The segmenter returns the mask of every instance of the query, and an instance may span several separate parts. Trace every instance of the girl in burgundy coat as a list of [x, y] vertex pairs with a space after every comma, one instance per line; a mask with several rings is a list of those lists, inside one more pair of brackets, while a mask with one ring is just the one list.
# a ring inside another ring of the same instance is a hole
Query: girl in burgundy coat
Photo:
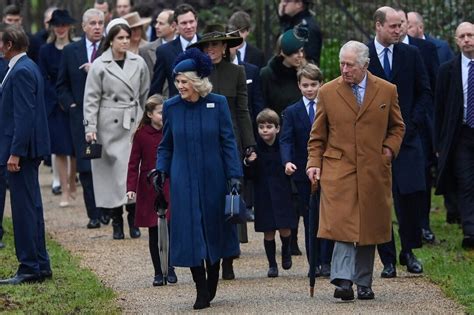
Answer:
[[[156, 195], [152, 185], [148, 184], [146, 176], [150, 170], [154, 169], [156, 164], [157, 150], [162, 138], [162, 118], [163, 98], [161, 95], [155, 94], [146, 101], [145, 108], [145, 112], [134, 136], [128, 168], [127, 183], [127, 195], [129, 199], [136, 199], [135, 227], [148, 227], [149, 231], [149, 248], [155, 272], [153, 286], [159, 286], [163, 285], [163, 277], [160, 265], [160, 261], [158, 249], [158, 237], [157, 216], [154, 206]], [[177, 283], [177, 278], [173, 267], [169, 266], [168, 282], [173, 283]], [[165, 194], [165, 198], [169, 201], [169, 187], [167, 183], [164, 188]], [[166, 217], [169, 221], [169, 210]]]

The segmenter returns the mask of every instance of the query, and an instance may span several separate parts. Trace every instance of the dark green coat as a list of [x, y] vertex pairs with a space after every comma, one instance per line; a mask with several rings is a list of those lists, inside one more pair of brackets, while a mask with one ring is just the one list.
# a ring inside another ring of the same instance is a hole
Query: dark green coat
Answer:
[[225, 96], [227, 100], [230, 109], [234, 132], [239, 150], [242, 152], [242, 148], [255, 145], [255, 140], [250, 116], [248, 106], [247, 88], [245, 71], [243, 67], [224, 60], [219, 63], [214, 65], [214, 69], [209, 77], [210, 80], [213, 86], [212, 92], [218, 94]]
[[279, 56], [274, 56], [260, 72], [263, 95], [265, 103], [265, 106], [270, 108], [277, 112], [281, 117], [281, 112], [288, 106], [297, 102], [302, 96], [298, 87], [297, 76], [297, 70], [294, 68], [289, 68], [283, 65], [283, 57]]

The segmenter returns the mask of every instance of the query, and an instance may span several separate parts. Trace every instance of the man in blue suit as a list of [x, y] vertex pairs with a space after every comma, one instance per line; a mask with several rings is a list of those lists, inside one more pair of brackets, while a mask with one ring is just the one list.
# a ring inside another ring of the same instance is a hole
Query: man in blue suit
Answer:
[[200, 38], [196, 35], [198, 22], [197, 13], [191, 5], [187, 4], [180, 4], [174, 11], [174, 17], [177, 27], [177, 31], [180, 35], [178, 36], [172, 41], [160, 46], [156, 50], [156, 61], [154, 69], [154, 74], [151, 83], [149, 95], [152, 95], [157, 93], [162, 94], [165, 82], [167, 79], [169, 90], [169, 97], [176, 96], [178, 92], [174, 84], [174, 81], [172, 69], [176, 58], [180, 53], [186, 50], [186, 47], [195, 42]]
[[101, 217], [100, 209], [96, 208], [93, 186], [91, 167], [90, 161], [81, 158], [84, 151], [86, 143], [85, 138], [85, 131], [83, 123], [83, 103], [85, 84], [89, 68], [95, 58], [99, 49], [99, 44], [103, 34], [104, 28], [104, 16], [103, 12], [97, 9], [88, 9], [83, 15], [83, 20], [82, 25], [85, 35], [80, 41], [69, 44], [64, 48], [58, 74], [57, 85], [57, 91], [59, 103], [69, 113], [71, 130], [72, 134], [79, 178], [83, 187], [83, 196], [89, 220], [87, 228], [91, 229], [100, 227], [100, 220], [106, 225], [109, 220], [105, 214]]
[[47, 278], [52, 277], [50, 262], [46, 247], [42, 201], [38, 177], [38, 167], [43, 157], [50, 154], [50, 143], [44, 99], [44, 84], [42, 76], [37, 66], [26, 54], [28, 47], [28, 37], [22, 29], [16, 26], [10, 26], [5, 29], [1, 39], [4, 56], [9, 62], [9, 69], [1, 84], [2, 96], [0, 102], [0, 167], [3, 172], [8, 171], [16, 255], [19, 262], [18, 270], [12, 278], [0, 280], [0, 285], [40, 282]]
[[[0, 167], [0, 249], [6, 247], [2, 241], [4, 233], [3, 228], [3, 218], [5, 202], [7, 181], [6, 180], [6, 173], [4, 169]], [[0, 82], [2, 82], [7, 70], [8, 62], [2, 57], [0, 57]], [[3, 34], [4, 30], [6, 26], [2, 23], [0, 26], [0, 39]], [[3, 49], [0, 47], [0, 51]]]
[[436, 46], [439, 63], [440, 65], [450, 60], [454, 57], [454, 53], [449, 45], [446, 41], [435, 38], [424, 33], [424, 21], [422, 16], [417, 12], [408, 12], [407, 16], [408, 22], [408, 34], [412, 37], [423, 39], [434, 44]]
[[[396, 85], [403, 119], [406, 126], [406, 131], [398, 157], [393, 162], [392, 167], [394, 204], [399, 225], [399, 231], [401, 243], [401, 250], [399, 258], [400, 264], [407, 265], [407, 270], [412, 273], [423, 273], [423, 268], [411, 249], [422, 247], [420, 220], [420, 210], [423, 204], [424, 193], [426, 189], [424, 154], [419, 130], [424, 124], [426, 112], [426, 107], [430, 104], [432, 96], [426, 71], [420, 54], [417, 48], [399, 42], [401, 22], [401, 18], [393, 8], [387, 7], [381, 7], [375, 12], [374, 17], [376, 32], [376, 38], [368, 44], [370, 57], [370, 61], [368, 69], [371, 73]], [[396, 253], [394, 240], [392, 236], [392, 242], [377, 246], [384, 266], [382, 277], [396, 277]]]

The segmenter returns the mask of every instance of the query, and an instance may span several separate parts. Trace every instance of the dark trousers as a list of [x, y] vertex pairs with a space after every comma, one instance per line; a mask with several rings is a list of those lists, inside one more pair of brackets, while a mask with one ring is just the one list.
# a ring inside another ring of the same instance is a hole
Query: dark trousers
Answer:
[[[399, 226], [399, 233], [401, 244], [401, 252], [409, 252], [415, 248], [420, 248], [422, 245], [420, 211], [424, 201], [424, 192], [417, 192], [409, 194], [400, 194], [395, 187], [393, 190], [393, 195], [394, 205]], [[381, 260], [384, 265], [391, 263], [395, 265], [396, 263], [396, 251], [393, 230], [392, 226], [392, 240], [387, 243], [377, 245], [378, 252]]]
[[[45, 232], [42, 201], [38, 177], [38, 168], [40, 160], [21, 159], [20, 164], [21, 170], [18, 172], [9, 173], [8, 176], [10, 191], [13, 226], [16, 255], [19, 262], [18, 274], [38, 274], [41, 270], [50, 271], [50, 262], [46, 247], [45, 238]], [[3, 170], [7, 167], [2, 166]]]
[[456, 179], [457, 193], [457, 202], [461, 220], [464, 235], [467, 236], [474, 237], [474, 129], [463, 125], [461, 132], [455, 151], [454, 162], [454, 174]]
[[446, 217], [447, 221], [453, 223], [459, 220], [460, 223], [460, 216], [458, 207], [457, 202], [457, 195], [456, 191], [448, 191], [447, 193], [443, 195], [444, 199], [444, 203], [446, 210]]
[[79, 177], [81, 184], [83, 188], [83, 196], [88, 218], [92, 220], [99, 219], [100, 215], [100, 209], [96, 207], [94, 192], [92, 172], [80, 172]]
[[3, 224], [3, 218], [5, 205], [6, 191], [7, 183], [6, 174], [6, 167], [0, 167], [0, 242], [3, 238], [3, 236], [4, 232], [2, 222]]
[[424, 196], [423, 201], [423, 205], [421, 209], [421, 228], [425, 229], [430, 230], [430, 222], [431, 200], [431, 188], [433, 184], [433, 179], [431, 173], [431, 167], [428, 167], [425, 172], [426, 186], [427, 188], [425, 192], [423, 192]]

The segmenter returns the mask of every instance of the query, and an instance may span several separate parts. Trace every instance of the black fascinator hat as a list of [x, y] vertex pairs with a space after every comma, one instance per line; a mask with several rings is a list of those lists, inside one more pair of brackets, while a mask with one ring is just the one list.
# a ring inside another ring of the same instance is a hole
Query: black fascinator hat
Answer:
[[200, 78], [208, 77], [213, 69], [213, 65], [211, 60], [209, 56], [197, 48], [190, 48], [178, 55], [173, 66], [173, 74], [175, 75], [181, 72], [195, 71]]

